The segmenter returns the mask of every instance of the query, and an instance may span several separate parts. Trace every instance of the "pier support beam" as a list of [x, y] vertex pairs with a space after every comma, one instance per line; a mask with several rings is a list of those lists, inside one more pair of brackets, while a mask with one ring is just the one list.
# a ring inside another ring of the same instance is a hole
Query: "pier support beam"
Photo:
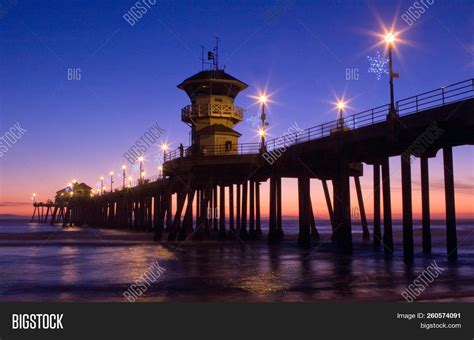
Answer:
[[196, 191], [196, 212], [195, 216], [196, 222], [196, 229], [198, 225], [200, 220], [200, 214], [201, 194], [201, 190], [199, 189], [197, 190]]
[[218, 189], [216, 184], [213, 188], [212, 192], [213, 196], [212, 201], [212, 214], [213, 229], [214, 233], [217, 233], [218, 231]]
[[242, 183], [242, 204], [241, 215], [242, 213], [241, 220], [241, 226], [240, 230], [239, 235], [242, 240], [248, 240], [249, 236], [247, 228], [247, 210], [248, 188], [248, 182], [247, 180]]
[[[149, 193], [146, 199], [147, 209], [147, 228], [150, 232], [153, 228], [152, 209], [152, 197]], [[115, 225], [117, 222], [117, 211], [119, 206], [117, 201], [117, 203], [115, 217]]]
[[272, 243], [278, 241], [277, 228], [277, 221], [276, 192], [276, 178], [273, 174], [270, 178], [269, 185], [269, 227], [268, 242]]
[[407, 262], [413, 260], [414, 255], [413, 236], [413, 228], [412, 205], [411, 175], [411, 162], [410, 155], [401, 155], [401, 166], [402, 188], [403, 228], [403, 242], [404, 258]]
[[334, 234], [335, 225], [334, 218], [333, 208], [332, 205], [329, 191], [327, 183], [327, 181], [323, 179], [324, 180], [321, 180], [325, 197], [326, 202], [332, 228], [333, 234]]
[[240, 184], [237, 184], [236, 187], [236, 232], [238, 233], [240, 232], [241, 224], [241, 188]]
[[383, 215], [384, 225], [384, 230], [383, 241], [385, 253], [388, 255], [393, 255], [393, 242], [392, 221], [391, 202], [390, 181], [390, 177], [389, 158], [385, 158], [382, 162], [382, 176], [383, 198], [383, 209], [384, 217]]
[[311, 196], [310, 199], [309, 205], [310, 209], [310, 216], [311, 234], [311, 239], [315, 241], [319, 241], [320, 240], [320, 236], [318, 231], [316, 227], [315, 218], [312, 203]]
[[446, 216], [446, 224], [447, 246], [447, 255], [448, 259], [452, 260], [456, 260], [458, 255], [457, 252], [457, 236], [456, 225], [455, 202], [454, 176], [453, 163], [452, 147], [444, 147], [443, 150], [444, 176], [445, 194]]
[[230, 234], [234, 234], [235, 232], [234, 210], [234, 187], [232, 183], [229, 187], [229, 226]]
[[170, 232], [172, 228], [173, 220], [173, 197], [171, 192], [168, 193], [169, 197], [166, 199], [167, 204], [166, 211], [166, 221], [165, 232]]
[[227, 239], [227, 234], [225, 222], [226, 215], [225, 208], [225, 188], [222, 184], [218, 187], [220, 188], [219, 195], [219, 232], [218, 239], [223, 240]]
[[363, 233], [363, 239], [365, 240], [369, 240], [370, 238], [370, 234], [368, 229], [368, 225], [366, 215], [365, 209], [362, 192], [359, 176], [354, 176], [354, 179], [359, 208], [362, 227]]
[[193, 239], [196, 240], [202, 240], [210, 236], [209, 225], [209, 205], [211, 193], [211, 189], [204, 188], [200, 190], [200, 196], [199, 194], [200, 200], [199, 206], [200, 208], [199, 217], [196, 224], [196, 230]]
[[[142, 195], [140, 198], [139, 220], [139, 228], [143, 230], [146, 229], [146, 202], [145, 197]], [[109, 215], [111, 214], [111, 210], [110, 203], [109, 204]], [[109, 220], [110, 222], [110, 217]]]
[[334, 199], [334, 217], [336, 226], [335, 231], [335, 239], [338, 246], [346, 251], [351, 252], [352, 250], [352, 236], [351, 223], [350, 194], [349, 171], [348, 164], [341, 164], [333, 181]]
[[173, 241], [177, 239], [178, 233], [181, 226], [181, 217], [185, 202], [186, 196], [186, 192], [182, 191], [181, 191], [177, 193], [177, 205], [175, 214], [171, 230], [168, 235], [168, 241]]
[[430, 208], [429, 185], [429, 175], [428, 158], [422, 155], [420, 158], [421, 184], [421, 190], [422, 212], [422, 244], [423, 252], [428, 254], [431, 253], [431, 236], [430, 213]]
[[276, 179], [276, 232], [277, 238], [280, 242], [284, 237], [284, 233], [282, 227], [282, 179], [279, 175]]
[[310, 178], [307, 176], [299, 176], [298, 179], [298, 195], [299, 217], [299, 228], [298, 241], [299, 245], [308, 248], [311, 246], [310, 227]]
[[373, 244], [377, 247], [381, 245], [382, 238], [381, 231], [381, 207], [380, 203], [381, 199], [380, 184], [380, 164], [375, 164], [374, 162], [373, 167], [373, 186], [374, 208], [373, 233]]
[[256, 238], [257, 240], [261, 240], [262, 235], [261, 224], [261, 216], [260, 197], [260, 182], [256, 182], [255, 192], [256, 200]]
[[187, 196], [187, 200], [186, 207], [181, 227], [179, 231], [178, 238], [179, 241], [183, 241], [186, 240], [188, 232], [192, 233], [193, 229], [193, 217], [192, 210], [193, 202], [195, 194], [195, 190], [191, 189], [193, 190], [188, 191]]
[[250, 240], [254, 240], [256, 239], [255, 226], [255, 182], [252, 180], [249, 181], [250, 186], [249, 195], [249, 238]]
[[36, 205], [36, 202], [34, 206], [34, 211], [30, 221], [30, 223], [33, 223], [35, 215], [38, 209]]
[[153, 199], [153, 228], [155, 231], [155, 233], [159, 225], [159, 220], [158, 215], [159, 217], [160, 202], [160, 198], [161, 198], [159, 194], [156, 194]]
[[163, 236], [164, 228], [164, 223], [166, 207], [168, 203], [166, 201], [168, 197], [167, 195], [158, 195], [156, 196], [155, 205], [155, 210], [156, 214], [154, 218], [155, 218], [155, 224], [156, 226], [154, 236], [154, 241], [161, 241]]

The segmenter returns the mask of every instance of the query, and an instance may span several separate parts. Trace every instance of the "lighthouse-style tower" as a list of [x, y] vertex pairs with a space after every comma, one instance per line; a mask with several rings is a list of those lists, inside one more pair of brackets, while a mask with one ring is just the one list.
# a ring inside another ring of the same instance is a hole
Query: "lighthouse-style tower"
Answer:
[[191, 146], [188, 152], [195, 156], [200, 155], [204, 156], [237, 154], [238, 148], [238, 140], [241, 134], [234, 130], [234, 126], [243, 120], [243, 114], [244, 110], [234, 105], [234, 101], [239, 92], [240, 92], [249, 86], [228, 74], [222, 70], [217, 68], [210, 70], [204, 70], [184, 80], [178, 87], [186, 92], [191, 101], [191, 105], [185, 106], [182, 110], [182, 121], [191, 126]]

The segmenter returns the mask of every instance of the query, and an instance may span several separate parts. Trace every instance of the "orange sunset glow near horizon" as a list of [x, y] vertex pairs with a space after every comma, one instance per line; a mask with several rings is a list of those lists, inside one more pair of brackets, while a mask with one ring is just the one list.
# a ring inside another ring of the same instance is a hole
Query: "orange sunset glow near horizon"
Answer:
[[[53, 199], [56, 191], [65, 187], [70, 180], [60, 180], [62, 175], [58, 169], [55, 176], [48, 175], [49, 168], [36, 170], [35, 174], [26, 174], [29, 170], [25, 168], [18, 170], [17, 176], [25, 175], [24, 181], [16, 183], [2, 182], [0, 213], [0, 216], [11, 215], [17, 215], [27, 217], [31, 216], [33, 210], [32, 203], [32, 194], [35, 193], [37, 202]], [[472, 184], [474, 180], [472, 151], [469, 146], [454, 148], [456, 211], [457, 219], [474, 219], [474, 192]], [[445, 215], [444, 184], [442, 158], [440, 151], [437, 157], [430, 159], [430, 200], [431, 218], [436, 219], [443, 219]], [[285, 178], [282, 181], [282, 195], [283, 217], [298, 217], [298, 202], [297, 179]], [[392, 213], [394, 218], [401, 218], [402, 211], [401, 196], [400, 157], [392, 157], [390, 161], [391, 173]], [[316, 218], [323, 219], [329, 218], [320, 180], [311, 179], [311, 196], [314, 213]], [[364, 164], [364, 174], [361, 179], [364, 202], [367, 215], [371, 218], [373, 211], [373, 191], [372, 166]], [[421, 218], [421, 202], [419, 161], [416, 157], [412, 164], [413, 218]], [[268, 199], [269, 195], [268, 181], [261, 184], [261, 217], [268, 217]], [[72, 178], [77, 178], [79, 182], [84, 182], [92, 187], [98, 181], [92, 176], [80, 176], [79, 171], [74, 171]], [[357, 214], [358, 206], [353, 179], [351, 179], [351, 207]], [[119, 178], [114, 181], [117, 188], [121, 188], [122, 180]], [[72, 169], [75, 165], [79, 169], [80, 165], [78, 161], [77, 164], [71, 164]], [[89, 168], [85, 169], [85, 173], [90, 172]], [[64, 168], [64, 172], [71, 171]]]

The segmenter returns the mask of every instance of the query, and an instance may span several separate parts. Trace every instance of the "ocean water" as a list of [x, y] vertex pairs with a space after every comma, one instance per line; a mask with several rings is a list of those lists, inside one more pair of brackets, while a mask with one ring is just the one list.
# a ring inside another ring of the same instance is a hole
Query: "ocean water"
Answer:
[[104, 229], [51, 226], [21, 221], [0, 221], [0, 301], [127, 301], [122, 294], [156, 262], [165, 270], [157, 280], [149, 285], [136, 301], [318, 301], [322, 300], [369, 301], [404, 301], [400, 294], [424, 269], [435, 261], [443, 270], [440, 276], [426, 288], [416, 301], [474, 301], [474, 247], [472, 221], [458, 221], [459, 261], [451, 263], [446, 260], [445, 241], [445, 228], [442, 222], [433, 222], [433, 252], [429, 257], [421, 253], [421, 228], [418, 222], [415, 226], [416, 257], [412, 264], [406, 264], [403, 260], [400, 225], [396, 223], [394, 227], [395, 251], [392, 257], [385, 257], [383, 249], [375, 250], [371, 241], [362, 241], [361, 226], [353, 225], [354, 250], [352, 255], [342, 253], [331, 245], [330, 228], [327, 222], [319, 221], [318, 226], [322, 241], [307, 251], [296, 245], [297, 221], [284, 220], [285, 240], [279, 245], [269, 245], [264, 241], [212, 241], [198, 242], [194, 241], [153, 243], [151, 233]]

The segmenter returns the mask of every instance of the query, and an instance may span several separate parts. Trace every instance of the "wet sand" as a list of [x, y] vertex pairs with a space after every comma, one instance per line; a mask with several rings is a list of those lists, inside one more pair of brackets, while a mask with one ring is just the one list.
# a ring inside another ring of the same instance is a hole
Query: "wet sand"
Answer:
[[152, 242], [153, 233], [91, 228], [44, 226], [15, 221], [10, 223], [0, 222], [0, 301], [126, 301], [122, 294], [132, 283], [143, 275], [156, 260], [166, 270], [137, 301], [319, 301], [328, 300], [373, 301], [404, 301], [400, 294], [433, 260], [443, 269], [442, 273], [423, 293], [416, 301], [474, 301], [474, 243], [472, 223], [458, 222], [459, 260], [453, 264], [446, 260], [444, 228], [441, 223], [433, 226], [433, 252], [429, 257], [421, 253], [421, 231], [418, 225], [415, 229], [416, 258], [412, 264], [406, 264], [403, 260], [400, 225], [394, 227], [395, 253], [391, 256], [385, 256], [383, 248], [374, 249], [371, 241], [363, 241], [360, 226], [354, 225], [354, 250], [351, 256], [332, 247], [329, 225], [319, 225], [322, 242], [314, 243], [311, 250], [300, 249], [296, 241], [298, 228], [294, 220], [284, 222], [285, 240], [280, 244], [269, 246], [266, 241], [220, 241]]

